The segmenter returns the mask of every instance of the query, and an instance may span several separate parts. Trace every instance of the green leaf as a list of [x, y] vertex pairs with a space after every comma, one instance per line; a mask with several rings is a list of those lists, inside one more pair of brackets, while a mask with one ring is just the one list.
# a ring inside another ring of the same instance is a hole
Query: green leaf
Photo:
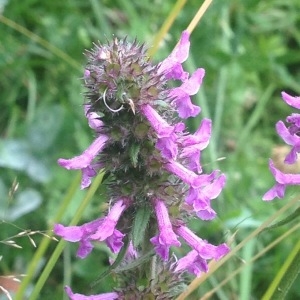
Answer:
[[138, 247], [140, 244], [142, 240], [145, 235], [145, 231], [147, 227], [149, 221], [150, 215], [150, 209], [146, 206], [142, 206], [144, 207], [139, 208], [136, 213], [131, 234], [132, 234], [132, 239], [134, 247]]
[[274, 229], [285, 225], [296, 219], [296, 218], [300, 216], [300, 207], [298, 207], [294, 212], [282, 220], [270, 226], [269, 226], [262, 231]]
[[145, 254], [129, 263], [128, 263], [125, 265], [117, 268], [116, 271], [116, 272], [120, 272], [127, 271], [134, 268], [138, 267], [138, 266], [143, 264], [143, 263], [148, 261], [155, 253], [154, 249], [151, 249]]
[[102, 280], [120, 264], [123, 260], [127, 252], [129, 245], [128, 235], [124, 240], [124, 245], [119, 253], [117, 257], [111, 266], [100, 275], [91, 285], [92, 289], [94, 287]]
[[271, 299], [278, 300], [285, 299], [290, 288], [297, 278], [300, 272], [300, 240], [298, 242], [290, 253], [285, 262], [279, 271], [265, 294], [262, 299], [265, 300]]

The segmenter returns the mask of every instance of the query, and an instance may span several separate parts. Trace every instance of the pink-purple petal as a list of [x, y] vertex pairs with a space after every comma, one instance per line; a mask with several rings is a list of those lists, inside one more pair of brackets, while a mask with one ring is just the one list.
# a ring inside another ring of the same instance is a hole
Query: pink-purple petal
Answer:
[[276, 130], [278, 134], [284, 141], [286, 143], [289, 145], [293, 145], [300, 141], [300, 139], [298, 136], [290, 134], [289, 130], [288, 129], [282, 121], [278, 121], [276, 125]]
[[55, 234], [61, 237], [67, 241], [73, 242], [77, 242], [81, 240], [84, 234], [84, 230], [83, 230], [82, 226], [72, 226], [66, 227], [60, 224], [55, 224], [53, 230]]
[[276, 168], [272, 160], [270, 160], [269, 165], [271, 171], [277, 183], [284, 185], [299, 185], [300, 183], [300, 174], [287, 174], [283, 173]]
[[158, 226], [159, 231], [158, 235], [150, 239], [151, 243], [155, 246], [155, 249], [158, 255], [160, 255], [163, 260], [167, 260], [169, 253], [169, 247], [174, 246], [178, 247], [181, 245], [177, 238], [177, 237], [173, 230], [166, 205], [164, 204], [163, 200], [157, 198], [152, 201], [153, 203], [156, 215]]
[[84, 239], [80, 241], [79, 247], [76, 254], [77, 256], [78, 257], [82, 259], [86, 257], [90, 254], [94, 247], [94, 246], [89, 239]]
[[198, 115], [200, 113], [201, 109], [200, 107], [193, 104], [189, 95], [183, 91], [177, 88], [173, 88], [169, 93], [169, 96], [174, 99], [173, 101], [178, 111], [179, 117], [186, 119], [190, 117], [194, 117]]
[[108, 293], [104, 293], [96, 295], [92, 295], [88, 296], [81, 294], [76, 293], [74, 294], [69, 286], [65, 286], [65, 290], [70, 300], [114, 300], [119, 299], [119, 297], [118, 293], [114, 292]]
[[164, 74], [167, 79], [177, 79], [183, 81], [184, 81], [188, 78], [188, 73], [184, 71], [181, 64], [187, 59], [189, 51], [190, 44], [189, 39], [189, 33], [186, 31], [184, 31], [181, 36], [181, 38], [178, 44], [170, 55], [161, 63], [159, 68], [159, 72]]
[[150, 105], [146, 104], [141, 107], [141, 111], [144, 116], [146, 117], [154, 131], [156, 132], [159, 138], [166, 137], [168, 137], [174, 132], [175, 128], [167, 123], [158, 113], [155, 109], [153, 109]]
[[119, 230], [115, 229], [111, 235], [106, 239], [106, 243], [107, 245], [113, 253], [118, 253], [123, 246], [124, 244], [124, 242], [122, 241], [125, 235], [126, 234], [121, 233]]
[[175, 272], [178, 272], [187, 271], [192, 274], [198, 277], [204, 272], [206, 273], [208, 270], [208, 265], [205, 259], [204, 259], [200, 256], [199, 255], [197, 251], [193, 250], [191, 250], [188, 254], [181, 258], [180, 258], [176, 264]]
[[109, 138], [105, 135], [99, 135], [87, 149], [80, 155], [70, 159], [60, 159], [58, 160], [58, 164], [67, 169], [82, 169], [87, 167], [91, 164], [93, 160], [101, 151], [105, 146], [106, 142]]
[[108, 214], [103, 220], [102, 224], [98, 227], [95, 233], [91, 235], [91, 239], [100, 241], [104, 241], [106, 239], [114, 233], [115, 227], [121, 215], [126, 208], [126, 206], [125, 202], [121, 199], [116, 202], [111, 209]]
[[289, 105], [295, 108], [300, 109], [300, 97], [294, 97], [286, 93], [287, 92], [282, 92], [281, 94], [284, 101]]
[[205, 75], [205, 71], [203, 68], [199, 68], [193, 73], [189, 79], [184, 82], [183, 83], [179, 88], [179, 89], [183, 91], [189, 95], [195, 95], [199, 90], [199, 88]]
[[196, 174], [192, 171], [188, 169], [176, 161], [170, 160], [169, 162], [164, 165], [164, 167], [166, 170], [179, 177], [182, 181], [195, 188], [199, 187], [202, 183], [202, 178], [198, 175]]
[[270, 190], [265, 193], [262, 199], [265, 201], [270, 201], [277, 197], [277, 198], [281, 198], [280, 199], [284, 197], [286, 185], [281, 184], [277, 183], [270, 189]]
[[204, 259], [213, 259], [217, 260], [221, 258], [228, 253], [230, 249], [229, 248], [226, 244], [222, 244], [218, 246], [215, 246], [205, 241], [200, 238], [187, 227], [182, 225], [183, 226], [176, 227], [176, 228], [175, 232], [185, 240], [187, 244], [191, 246], [193, 249], [197, 251], [200, 256]]

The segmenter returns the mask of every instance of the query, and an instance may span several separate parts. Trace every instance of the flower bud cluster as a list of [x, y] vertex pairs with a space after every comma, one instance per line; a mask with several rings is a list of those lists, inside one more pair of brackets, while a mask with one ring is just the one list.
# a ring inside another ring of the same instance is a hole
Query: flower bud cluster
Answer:
[[[187, 227], [187, 221], [195, 216], [205, 220], [213, 219], [217, 213], [211, 208], [211, 200], [217, 198], [225, 183], [225, 176], [216, 170], [209, 174], [204, 174], [200, 163], [201, 151], [207, 147], [211, 134], [211, 120], [203, 119], [197, 131], [193, 135], [188, 132], [182, 120], [200, 114], [200, 108], [192, 103], [191, 96], [197, 93], [205, 73], [203, 68], [199, 68], [191, 75], [183, 69], [182, 64], [189, 56], [189, 32], [183, 32], [180, 41], [174, 50], [165, 60], [158, 64], [153, 64], [146, 54], [146, 48], [135, 41], [131, 43], [125, 39], [121, 40], [116, 39], [105, 45], [95, 45], [93, 49], [86, 53], [88, 61], [84, 74], [84, 82], [87, 89], [84, 111], [90, 127], [95, 131], [95, 138], [89, 147], [80, 155], [70, 159], [59, 159], [58, 163], [64, 168], [81, 170], [82, 174], [81, 188], [87, 188], [98, 171], [104, 168], [109, 176], [107, 183], [110, 207], [106, 216], [82, 225], [66, 227], [60, 224], [55, 224], [54, 232], [69, 242], [79, 242], [78, 257], [84, 258], [92, 251], [95, 242], [105, 242], [112, 252], [119, 253], [127, 240], [141, 256], [152, 245], [161, 264], [169, 265], [172, 270], [168, 276], [176, 283], [180, 274], [187, 271], [199, 276], [203, 272], [208, 272], [207, 260], [222, 258], [229, 250], [226, 244], [215, 246], [200, 238]], [[180, 247], [183, 241], [192, 249], [186, 256], [171, 264], [169, 259], [171, 247]], [[141, 287], [127, 283], [117, 297], [122, 300], [121, 295], [126, 295], [126, 285], [129, 294], [135, 289], [141, 292]], [[154, 290], [152, 284], [151, 292], [156, 299], [170, 299], [159, 289]], [[136, 236], [136, 223], [140, 223], [140, 233], [144, 238], [143, 242]], [[67, 293], [71, 299], [81, 299], [68, 288]], [[179, 87], [170, 87], [169, 82], [173, 80], [181, 82]], [[141, 210], [145, 214], [144, 218], [139, 217]], [[165, 268], [161, 267], [161, 273], [156, 276], [164, 274]], [[163, 294], [165, 298], [158, 298]]]

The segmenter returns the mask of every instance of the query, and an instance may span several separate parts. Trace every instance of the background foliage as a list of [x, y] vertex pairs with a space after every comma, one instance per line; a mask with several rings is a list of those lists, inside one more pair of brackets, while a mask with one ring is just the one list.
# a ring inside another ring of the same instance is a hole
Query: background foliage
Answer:
[[[4, 242], [25, 229], [41, 232], [31, 236], [38, 246], [43, 232], [53, 225], [55, 215], [64, 195], [76, 176], [76, 172], [69, 172], [56, 165], [58, 157], [71, 157], [82, 152], [91, 141], [92, 137], [83, 114], [82, 105], [83, 101], [81, 80], [85, 59], [82, 53], [96, 41], [104, 42], [113, 36], [135, 38], [151, 47], [155, 35], [174, 6], [174, 1], [168, 0], [143, 1], [107, 0], [72, 1], [2, 0], [0, 4], [0, 13], [29, 31], [21, 32], [11, 26], [1, 16], [0, 23], [0, 129], [0, 220], [0, 246], [0, 275], [23, 274], [36, 249], [27, 237], [17, 237], [13, 239], [23, 248], [10, 247]], [[219, 217], [216, 221], [206, 223], [195, 220], [191, 226], [211, 242], [219, 243], [229, 238], [238, 230], [232, 241], [232, 247], [244, 239], [249, 233], [283, 205], [284, 201], [264, 202], [260, 198], [273, 183], [268, 167], [268, 159], [276, 145], [284, 144], [277, 137], [274, 127], [277, 121], [286, 117], [291, 111], [280, 99], [280, 92], [284, 90], [294, 95], [300, 95], [300, 2], [296, 0], [284, 1], [230, 0], [214, 2], [191, 35], [191, 54], [186, 64], [187, 69], [194, 70], [200, 66], [205, 68], [206, 76], [200, 92], [194, 99], [202, 108], [201, 116], [187, 122], [193, 131], [202, 117], [213, 118], [213, 139], [203, 158], [207, 169], [217, 166], [227, 175], [227, 185], [222, 195], [214, 204]], [[254, 263], [248, 265], [217, 292], [214, 299], [260, 299], [299, 237], [299, 230]], [[102, 246], [86, 260], [80, 261], [75, 258], [76, 245], [67, 245], [41, 293], [41, 299], [62, 299], [63, 286], [72, 280], [78, 292], [87, 293], [89, 285], [108, 265], [107, 249]], [[243, 247], [241, 251], [198, 289], [194, 295], [199, 298], [260, 250], [285, 232], [288, 227], [282, 227], [263, 233]], [[158, 61], [168, 55], [200, 6], [200, 1], [190, 0], [182, 9], [153, 59]], [[84, 211], [81, 223], [101, 214], [105, 200], [98, 190], [88, 208]], [[63, 215], [62, 222], [69, 223], [85, 193], [78, 188], [71, 204]], [[36, 267], [35, 277], [31, 287], [57, 244], [53, 239], [43, 258]], [[300, 285], [294, 284], [287, 299], [300, 298]], [[110, 291], [114, 283], [109, 278], [100, 284], [99, 291]], [[289, 189], [287, 200], [296, 195], [297, 189]], [[279, 148], [279, 153], [286, 150]]]

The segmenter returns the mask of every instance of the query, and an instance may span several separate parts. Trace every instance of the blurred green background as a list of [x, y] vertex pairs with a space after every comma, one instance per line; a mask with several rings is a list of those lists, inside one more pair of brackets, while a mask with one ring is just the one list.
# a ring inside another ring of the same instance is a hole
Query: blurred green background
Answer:
[[[83, 89], [81, 79], [85, 63], [84, 50], [91, 48], [93, 42], [104, 42], [114, 36], [135, 38], [151, 47], [155, 35], [171, 12], [175, 2], [170, 0], [87, 0], [48, 1], [26, 0], [0, 0], [0, 14], [13, 21], [20, 27], [14, 28], [6, 19], [0, 18], [0, 218], [0, 257], [0, 275], [23, 274], [36, 249], [27, 237], [12, 238], [23, 248], [10, 247], [4, 242], [25, 229], [43, 231], [52, 226], [54, 216], [68, 188], [76, 176], [76, 172], [70, 172], [58, 166], [56, 162], [59, 157], [69, 158], [82, 152], [94, 138], [83, 114]], [[249, 233], [283, 205], [285, 200], [264, 203], [261, 196], [275, 183], [268, 169], [268, 160], [275, 146], [284, 144], [276, 135], [275, 124], [280, 119], [284, 119], [292, 110], [280, 99], [281, 90], [300, 96], [300, 2], [296, 0], [282, 1], [229, 0], [225, 1], [214, 1], [192, 34], [190, 56], [185, 65], [186, 70], [192, 71], [199, 67], [205, 68], [206, 76], [200, 91], [193, 99], [203, 108], [200, 117], [187, 121], [192, 132], [204, 116], [213, 119], [213, 135], [210, 145], [202, 156], [206, 171], [218, 167], [227, 175], [227, 184], [222, 195], [213, 205], [219, 217], [211, 222], [194, 220], [190, 226], [202, 236], [213, 243], [223, 242], [232, 233], [239, 229], [233, 245], [243, 240]], [[89, 285], [108, 265], [108, 250], [102, 246], [84, 261], [75, 258], [77, 244], [67, 246], [41, 293], [41, 299], [61, 299], [66, 278], [72, 278], [74, 291], [89, 293]], [[299, 237], [298, 232], [270, 251], [240, 275], [235, 277], [220, 290], [214, 299], [260, 299]], [[260, 249], [285, 232], [287, 228], [283, 227], [263, 234], [250, 244], [195, 293], [198, 298], [243, 263], [243, 259], [249, 259]], [[168, 55], [200, 6], [202, 1], [190, 0], [185, 4], [152, 60], [159, 61]], [[103, 197], [95, 196], [92, 203], [83, 215], [82, 222], [101, 216]], [[61, 221], [65, 224], [69, 222], [84, 194], [79, 190]], [[36, 279], [57, 243], [52, 241], [41, 263], [36, 268]], [[287, 299], [300, 299], [300, 286], [294, 283]], [[111, 291], [113, 284], [109, 279], [100, 284], [99, 291]], [[286, 199], [296, 195], [297, 189], [290, 188]], [[42, 237], [41, 233], [32, 236], [37, 245]]]

